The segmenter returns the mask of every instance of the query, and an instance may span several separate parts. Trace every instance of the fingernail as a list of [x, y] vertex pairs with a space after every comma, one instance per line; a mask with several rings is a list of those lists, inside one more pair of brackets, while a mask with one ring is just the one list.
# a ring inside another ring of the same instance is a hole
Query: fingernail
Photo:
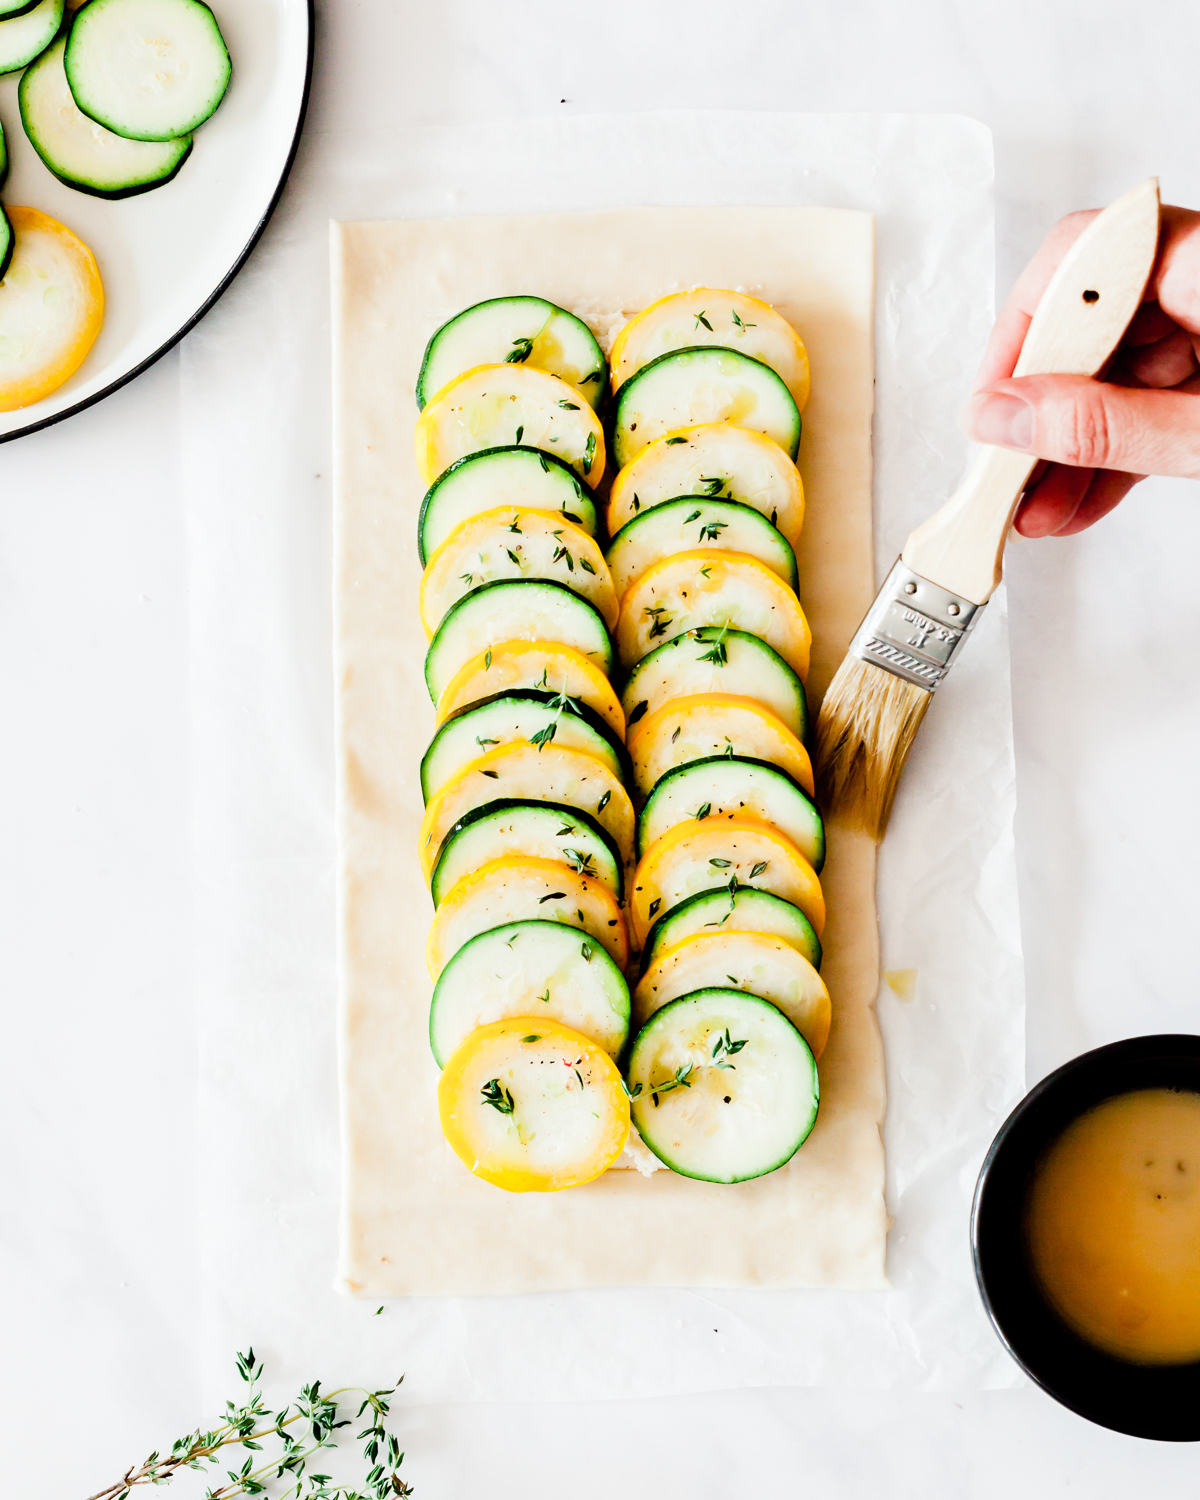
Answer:
[[1001, 394], [984, 394], [973, 398], [964, 413], [965, 423], [969, 435], [980, 443], [1027, 451], [1031, 450], [1033, 442], [1033, 411], [1027, 403], [1015, 397]]

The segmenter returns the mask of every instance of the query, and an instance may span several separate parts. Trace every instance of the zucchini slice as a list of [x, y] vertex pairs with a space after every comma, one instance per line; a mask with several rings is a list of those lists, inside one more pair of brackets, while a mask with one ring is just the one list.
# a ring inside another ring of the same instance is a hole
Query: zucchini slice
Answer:
[[520, 1016], [559, 1021], [594, 1042], [615, 1060], [628, 1040], [631, 1002], [625, 979], [603, 946], [556, 921], [531, 920], [507, 924], [474, 937], [457, 952], [440, 974], [432, 997], [429, 1026], [430, 1044], [440, 1068], [475, 1029], [499, 1020]]
[[638, 816], [636, 841], [638, 858], [660, 836], [681, 823], [753, 816], [780, 829], [795, 845], [819, 875], [825, 859], [825, 835], [822, 817], [811, 797], [783, 770], [765, 761], [743, 757], [712, 756], [669, 769], [654, 786]]
[[705, 287], [662, 297], [626, 323], [611, 348], [612, 382], [614, 391], [641, 368], [662, 354], [686, 347], [716, 345], [731, 347], [770, 366], [785, 381], [801, 411], [805, 407], [810, 387], [809, 361], [805, 346], [789, 322], [768, 303], [742, 293]]
[[499, 858], [518, 855], [562, 861], [577, 873], [596, 877], [606, 884], [620, 903], [624, 896], [624, 861], [610, 835], [590, 815], [563, 804], [525, 799], [501, 798], [473, 809], [456, 822], [443, 839], [429, 885], [435, 908], [464, 876]]
[[104, 310], [104, 293], [95, 259], [88, 247], [60, 223], [35, 209], [15, 206], [8, 210], [14, 244], [10, 266], [0, 289], [0, 411], [10, 411], [33, 404], [62, 385], [82, 364], [100, 331]]
[[646, 939], [641, 961], [643, 974], [668, 948], [695, 934], [723, 930], [764, 933], [790, 943], [815, 969], [820, 970], [822, 956], [821, 944], [808, 918], [794, 905], [771, 892], [746, 886], [735, 886], [732, 890], [725, 884], [693, 895], [658, 916]]
[[64, 0], [42, 0], [38, 4], [9, 16], [0, 17], [0, 74], [17, 71], [25, 67], [42, 53], [53, 41], [61, 26], [64, 12]]
[[48, 169], [65, 184], [101, 198], [118, 199], [133, 196], [165, 184], [176, 175], [193, 148], [190, 134], [160, 143], [131, 140], [105, 129], [79, 110], [69, 89], [63, 63], [66, 39], [60, 38], [24, 71], [17, 94], [25, 133]]
[[647, 1147], [677, 1174], [717, 1183], [733, 1183], [759, 1177], [786, 1164], [807, 1138], [817, 1118], [819, 1095], [817, 1068], [809, 1046], [783, 1014], [766, 1000], [731, 989], [709, 988], [679, 998], [657, 1011], [640, 1031], [632, 1047], [628, 1072], [633, 1122]]
[[426, 960], [432, 978], [436, 979], [453, 954], [474, 935], [509, 922], [524, 920], [554, 920], [597, 939], [623, 971], [629, 960], [629, 941], [625, 918], [611, 890], [596, 877], [579, 875], [567, 864], [529, 856], [507, 856], [483, 866], [463, 878], [450, 890], [438, 907], [426, 943]]
[[632, 669], [621, 695], [630, 730], [647, 715], [675, 699], [700, 695], [733, 695], [756, 702], [780, 720], [795, 737], [804, 739], [809, 726], [804, 686], [786, 662], [767, 643], [745, 632], [713, 626], [687, 632], [667, 641], [646, 656]]
[[778, 576], [794, 593], [798, 587], [795, 552], [788, 541], [759, 511], [738, 502], [710, 500], [683, 495], [637, 515], [620, 529], [606, 553], [615, 589], [620, 596], [652, 565], [675, 554], [707, 547], [754, 557]]
[[425, 802], [458, 770], [487, 750], [517, 740], [539, 743], [552, 741], [561, 746], [589, 751], [607, 762], [615, 775], [626, 781], [631, 773], [627, 753], [620, 737], [601, 716], [577, 698], [542, 690], [515, 689], [474, 702], [450, 715], [439, 728], [421, 763], [422, 796]]
[[633, 807], [620, 780], [604, 760], [586, 752], [545, 743], [514, 742], [488, 751], [450, 777], [430, 800], [419, 832], [419, 847], [422, 870], [428, 882], [445, 836], [472, 809], [503, 798], [552, 802], [592, 814], [614, 841], [624, 860], [632, 856], [635, 822]]
[[639, 721], [629, 738], [628, 745], [637, 792], [645, 797], [671, 768], [715, 756], [738, 756], [779, 766], [812, 796], [814, 786], [811, 760], [805, 747], [780, 721], [754, 701], [731, 695], [714, 694], [676, 699]]
[[12, 259], [15, 246], [15, 238], [12, 225], [2, 204], [0, 204], [0, 283], [2, 283]]
[[766, 365], [727, 347], [698, 347], [666, 353], [648, 363], [622, 385], [615, 398], [612, 437], [614, 461], [619, 468], [629, 463], [650, 443], [686, 425], [721, 422], [758, 432], [777, 443], [793, 461], [797, 455], [801, 434], [801, 416], [784, 380]]
[[201, 0], [91, 0], [76, 14], [67, 38], [64, 66], [72, 95], [83, 113], [116, 134], [143, 141], [167, 141], [191, 133], [214, 113], [224, 97], [232, 73], [229, 53], [213, 13]]
[[416, 401], [420, 410], [448, 383], [466, 371], [486, 364], [507, 363], [541, 369], [562, 379], [582, 393], [593, 408], [599, 407], [605, 395], [606, 360], [593, 334], [581, 319], [543, 298], [525, 295], [490, 299], [470, 307], [446, 322], [432, 336], [427, 345], [416, 387]]
[[505, 506], [482, 513], [460, 524], [430, 558], [420, 585], [419, 608], [429, 638], [449, 609], [472, 589], [505, 578], [543, 578], [557, 581], [588, 600], [598, 611], [611, 631], [617, 620], [617, 599], [609, 569], [595, 541], [583, 530], [554, 513]]
[[480, 450], [452, 463], [431, 486], [422, 500], [418, 523], [418, 549], [422, 566], [459, 524], [477, 514], [509, 503], [558, 514], [595, 537], [599, 523], [595, 498], [565, 461], [535, 448], [523, 445]]
[[475, 1030], [448, 1061], [438, 1085], [439, 1117], [447, 1141], [466, 1167], [488, 1183], [512, 1192], [555, 1191], [582, 1184], [601, 1174], [620, 1156], [629, 1134], [629, 1106], [616, 1065], [600, 1046], [559, 1022], [534, 1016], [505, 1019]]
[[0, 0], [0, 21], [6, 21], [26, 14], [38, 4], [40, 0]]
[[652, 844], [637, 866], [630, 905], [635, 937], [643, 945], [654, 918], [693, 894], [710, 889], [716, 880], [724, 880], [731, 891], [744, 884], [771, 891], [797, 906], [807, 916], [819, 937], [824, 927], [825, 909], [819, 878], [793, 843], [777, 830], [753, 818], [745, 817], [714, 824], [693, 822], [673, 828]]
[[526, 366], [501, 363], [481, 366], [461, 374], [440, 390], [420, 414], [415, 433], [417, 464], [422, 480], [429, 485], [456, 460], [483, 450], [509, 445], [526, 445], [555, 454], [573, 467], [587, 485], [594, 487], [604, 473], [606, 458], [603, 432], [594, 411], [575, 388], [551, 374]]
[[695, 990], [726, 986], [753, 994], [774, 1004], [802, 1035], [818, 1060], [828, 1040], [831, 1018], [831, 1004], [828, 990], [814, 967], [794, 947], [781, 939], [759, 933], [723, 930], [690, 936], [663, 952], [641, 977], [632, 1000], [639, 1025], [669, 1002]]
[[751, 506], [776, 525], [795, 548], [803, 526], [805, 503], [802, 481], [796, 465], [776, 442], [748, 429], [717, 422], [679, 428], [645, 447], [614, 479], [608, 500], [608, 529], [613, 534], [641, 512], [685, 494], [731, 500]]
[[667, 557], [647, 568], [623, 595], [614, 638], [624, 666], [632, 667], [654, 648], [656, 640], [710, 625], [739, 629], [765, 640], [804, 682], [809, 666], [811, 631], [796, 595], [776, 574], [754, 557], [699, 549]]
[[437, 703], [458, 671], [497, 641], [562, 642], [590, 658], [607, 676], [612, 670], [612, 642], [602, 617], [587, 600], [557, 581], [532, 579], [502, 580], [476, 588], [455, 603], [440, 622], [426, 655], [425, 678], [432, 700]]
[[566, 695], [594, 712], [623, 740], [625, 731], [625, 716], [607, 676], [590, 660], [574, 648], [552, 641], [502, 640], [483, 649], [454, 675], [438, 699], [437, 714], [439, 725], [464, 708], [505, 692], [525, 689]]

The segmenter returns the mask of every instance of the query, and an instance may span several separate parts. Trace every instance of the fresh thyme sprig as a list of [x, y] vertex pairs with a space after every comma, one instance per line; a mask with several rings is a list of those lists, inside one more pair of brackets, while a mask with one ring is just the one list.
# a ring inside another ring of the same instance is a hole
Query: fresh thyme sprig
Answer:
[[[398, 1473], [404, 1457], [395, 1435], [386, 1429], [390, 1398], [403, 1380], [402, 1375], [391, 1389], [373, 1391], [351, 1386], [324, 1393], [317, 1381], [302, 1387], [299, 1397], [278, 1411], [269, 1410], [261, 1389], [264, 1366], [251, 1349], [235, 1356], [239, 1375], [248, 1388], [242, 1403], [227, 1401], [224, 1417], [212, 1430], [197, 1429], [175, 1440], [168, 1453], [153, 1452], [141, 1465], [132, 1465], [119, 1480], [92, 1495], [88, 1500], [127, 1500], [134, 1488], [168, 1484], [183, 1470], [202, 1471], [234, 1457], [224, 1450], [241, 1448], [249, 1453], [239, 1468], [225, 1470], [230, 1483], [206, 1490], [205, 1500], [229, 1500], [238, 1495], [266, 1495], [271, 1481], [288, 1480], [287, 1488], [276, 1491], [276, 1500], [391, 1500], [414, 1493]], [[334, 1483], [329, 1475], [305, 1470], [317, 1453], [337, 1447], [337, 1432], [369, 1412], [369, 1424], [357, 1436], [368, 1471], [360, 1487]], [[272, 1458], [255, 1459], [274, 1438], [281, 1448]], [[362, 1398], [354, 1417], [341, 1413], [356, 1396]], [[302, 1436], [289, 1430], [298, 1426]]]

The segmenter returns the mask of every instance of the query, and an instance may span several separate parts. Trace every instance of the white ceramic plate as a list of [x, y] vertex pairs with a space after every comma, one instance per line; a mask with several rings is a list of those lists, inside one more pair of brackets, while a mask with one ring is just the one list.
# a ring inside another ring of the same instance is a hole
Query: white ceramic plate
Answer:
[[58, 390], [30, 407], [0, 414], [0, 443], [55, 422], [93, 404], [134, 377], [170, 348], [209, 308], [240, 269], [275, 206], [294, 155], [308, 94], [313, 39], [312, 0], [210, 0], [233, 59], [233, 79], [219, 110], [196, 132], [194, 150], [176, 178], [163, 187], [133, 198], [108, 202], [61, 184], [41, 162], [23, 131], [17, 100], [18, 73], [0, 78], [0, 111], [13, 167], [2, 194], [5, 204], [35, 207], [61, 221], [87, 243], [97, 258], [106, 297], [104, 326], [82, 367]]

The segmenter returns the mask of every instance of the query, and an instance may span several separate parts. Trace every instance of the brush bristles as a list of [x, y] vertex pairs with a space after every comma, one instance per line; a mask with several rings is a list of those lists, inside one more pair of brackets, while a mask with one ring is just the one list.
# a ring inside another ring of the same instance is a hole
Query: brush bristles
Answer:
[[825, 806], [840, 813], [878, 839], [884, 835], [905, 761], [930, 703], [932, 694], [857, 656], [848, 656], [837, 671], [823, 700], [816, 731], [817, 778]]

